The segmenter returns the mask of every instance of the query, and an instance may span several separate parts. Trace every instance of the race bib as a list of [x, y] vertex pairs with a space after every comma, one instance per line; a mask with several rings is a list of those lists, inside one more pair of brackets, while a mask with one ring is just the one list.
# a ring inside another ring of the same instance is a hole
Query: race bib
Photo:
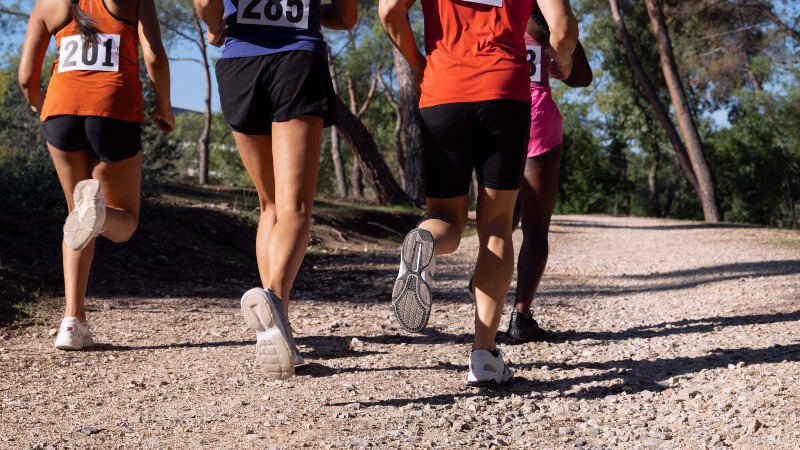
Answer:
[[542, 80], [541, 66], [542, 58], [542, 47], [539, 45], [526, 45], [527, 56], [527, 60], [529, 64], [530, 68], [530, 80], [533, 82], [541, 82]]
[[63, 37], [60, 42], [58, 72], [81, 71], [94, 71], [119, 72], [119, 66], [120, 34], [99, 34], [96, 43], [85, 43], [81, 35]]
[[496, 7], [502, 7], [503, 5], [503, 0], [464, 0], [462, 1], [481, 4], [488, 5]]
[[241, 24], [260, 25], [291, 28], [308, 29], [308, 21], [310, 0], [240, 0], [237, 16], [237, 23]]

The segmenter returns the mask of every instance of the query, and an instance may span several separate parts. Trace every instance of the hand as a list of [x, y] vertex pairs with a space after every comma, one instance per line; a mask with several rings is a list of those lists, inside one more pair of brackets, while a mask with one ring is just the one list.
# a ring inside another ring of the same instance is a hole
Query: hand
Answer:
[[565, 58], [559, 58], [560, 55], [555, 55], [552, 49], [548, 48], [547, 51], [551, 58], [549, 77], [563, 81], [567, 79], [572, 71], [573, 65], [572, 56], [565, 61], [559, 62], [559, 59], [563, 60]]
[[175, 121], [174, 116], [171, 110], [165, 111], [157, 111], [153, 114], [152, 119], [156, 126], [164, 132], [169, 133], [173, 131], [175, 126]]
[[209, 44], [216, 47], [220, 47], [224, 44], [225, 40], [225, 32], [227, 27], [224, 21], [220, 21], [215, 28], [208, 25], [207, 32], [207, 37]]
[[561, 80], [562, 81], [566, 79], [567, 78], [561, 71], [557, 64], [554, 60], [551, 60], [550, 66], [549, 69], [549, 77], [555, 79]]

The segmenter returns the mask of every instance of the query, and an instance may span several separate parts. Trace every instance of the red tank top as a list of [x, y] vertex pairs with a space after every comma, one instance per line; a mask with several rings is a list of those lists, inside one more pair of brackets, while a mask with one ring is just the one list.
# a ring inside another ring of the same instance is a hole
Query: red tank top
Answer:
[[427, 67], [424, 74], [420, 107], [434, 106], [440, 104], [504, 99], [530, 102], [529, 79], [529, 65], [526, 61], [524, 38], [527, 23], [537, 0], [422, 0], [425, 29], [425, 46], [427, 57]]
[[97, 43], [91, 44], [84, 42], [73, 20], [55, 33], [59, 56], [54, 64], [41, 115], [43, 121], [50, 117], [60, 115], [100, 116], [135, 122], [143, 122], [143, 109], [142, 86], [139, 79], [138, 32], [136, 24], [127, 22], [112, 15], [102, 0], [80, 0], [80, 6], [94, 21], [97, 28], [100, 32]]
[[541, 44], [532, 37], [525, 33], [525, 42], [527, 53], [527, 58], [530, 68], [529, 75], [531, 88], [543, 88], [550, 89], [549, 77], [551, 58], [550, 54], [547, 52], [548, 46]]

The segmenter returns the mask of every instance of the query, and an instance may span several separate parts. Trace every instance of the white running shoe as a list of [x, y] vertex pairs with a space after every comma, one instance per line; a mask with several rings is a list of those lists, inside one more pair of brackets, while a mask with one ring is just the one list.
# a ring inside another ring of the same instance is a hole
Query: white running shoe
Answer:
[[76, 251], [83, 249], [94, 238], [100, 234], [106, 217], [106, 206], [100, 194], [100, 185], [98, 180], [92, 179], [79, 181], [75, 187], [73, 194], [74, 208], [67, 218], [63, 227], [64, 240], [70, 248]]
[[401, 248], [400, 270], [392, 294], [392, 304], [395, 316], [402, 327], [410, 332], [418, 332], [425, 328], [429, 319], [431, 308], [431, 301], [430, 288], [433, 284], [436, 257], [434, 247], [434, 239], [430, 232], [418, 227], [407, 234]]
[[255, 288], [246, 292], [241, 300], [241, 307], [243, 316], [246, 323], [256, 334], [256, 360], [265, 367], [267, 376], [274, 379], [287, 379], [293, 376], [295, 371], [295, 364], [293, 340], [289, 332], [288, 326], [283, 318], [283, 309], [279, 299], [270, 292], [260, 288]]
[[497, 348], [498, 356], [495, 357], [490, 351], [483, 349], [478, 349], [471, 352], [469, 359], [469, 365], [470, 369], [467, 382], [468, 386], [485, 387], [489, 387], [501, 385], [509, 383], [513, 378], [513, 374], [510, 368], [504, 362], [502, 352]]
[[76, 317], [63, 317], [56, 340], [54, 344], [57, 349], [64, 350], [80, 350], [84, 348], [94, 346], [93, 337], [88, 322], [82, 322]]

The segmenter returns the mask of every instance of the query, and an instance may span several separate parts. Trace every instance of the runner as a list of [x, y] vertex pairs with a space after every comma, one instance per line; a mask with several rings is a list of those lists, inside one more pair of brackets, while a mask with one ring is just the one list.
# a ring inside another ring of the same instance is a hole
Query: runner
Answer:
[[223, 113], [232, 130], [242, 161], [256, 188], [260, 202], [261, 212], [256, 242], [257, 261], [263, 288], [250, 289], [240, 300], [245, 323], [256, 333], [256, 360], [265, 366], [267, 376], [279, 379], [292, 377], [296, 365], [304, 363], [294, 342], [288, 320], [290, 290], [305, 254], [310, 231], [310, 221], [315, 192], [323, 128], [336, 123], [335, 96], [327, 64], [327, 47], [321, 33], [321, 26], [334, 29], [352, 29], [357, 19], [356, 0], [333, 0], [331, 4], [321, 5], [319, 0], [268, 0], [195, 0], [195, 6], [208, 27], [208, 42], [216, 46], [225, 46], [216, 70]]
[[561, 115], [552, 97], [549, 81], [549, 77], [560, 79], [569, 87], [588, 87], [592, 81], [592, 73], [584, 50], [579, 41], [572, 56], [574, 69], [566, 78], [556, 68], [551, 74], [551, 60], [548, 50], [549, 28], [538, 6], [528, 22], [525, 40], [531, 66], [530, 77], [530, 91], [532, 99], [530, 138], [522, 183], [514, 212], [514, 229], [522, 221], [523, 240], [518, 258], [517, 269], [517, 287], [507, 335], [510, 340], [521, 343], [545, 340], [546, 334], [532, 317], [531, 305], [546, 266], [548, 254], [548, 232], [557, 197], [563, 134]]
[[[38, 0], [29, 19], [19, 70], [20, 85], [33, 110], [40, 113], [45, 138], [67, 201], [69, 213], [64, 226], [63, 257], [66, 309], [55, 343], [56, 349], [77, 350], [93, 345], [92, 333], [86, 319], [84, 303], [96, 236], [101, 235], [114, 242], [125, 242], [132, 236], [138, 225], [140, 199], [141, 151], [141, 123], [144, 119], [142, 89], [139, 77], [139, 44], [156, 95], [157, 108], [152, 117], [161, 130], [168, 132], [175, 126], [170, 103], [170, 81], [168, 61], [162, 44], [154, 0]], [[55, 36], [60, 55], [54, 64], [46, 96], [40, 87], [40, 74], [51, 36]]]
[[[422, 0], [427, 59], [418, 50], [407, 14], [414, 0], [380, 0], [380, 16], [388, 35], [409, 63], [421, 88], [420, 111], [425, 166], [427, 219], [407, 235], [401, 249], [400, 271], [392, 295], [393, 308], [398, 321], [409, 331], [421, 331], [427, 324], [431, 308], [430, 286], [433, 282], [436, 256], [455, 252], [467, 222], [468, 194], [472, 171], [476, 170], [480, 186], [476, 216], [480, 247], [474, 275], [475, 321], [475, 339], [469, 359], [468, 384], [476, 387], [510, 382], [512, 374], [494, 343], [505, 298], [513, 274], [512, 215], [522, 173], [530, 122], [529, 68], [524, 41], [526, 22], [536, 4], [536, 0]], [[566, 0], [540, 0], [541, 8], [554, 30], [550, 42], [554, 58], [565, 75], [571, 72], [571, 56], [577, 42], [577, 23]]]

